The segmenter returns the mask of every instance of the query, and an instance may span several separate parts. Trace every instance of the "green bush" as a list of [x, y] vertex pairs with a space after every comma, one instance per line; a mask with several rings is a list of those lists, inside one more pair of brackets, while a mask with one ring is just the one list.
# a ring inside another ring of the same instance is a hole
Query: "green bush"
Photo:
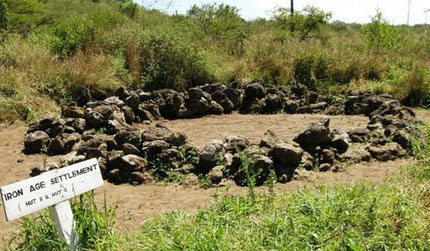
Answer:
[[228, 52], [231, 54], [239, 54], [243, 52], [243, 44], [244, 40], [247, 36], [247, 27], [245, 22], [238, 13], [240, 10], [233, 6], [221, 4], [204, 4], [200, 7], [193, 5], [186, 15], [193, 20], [196, 25], [200, 28], [205, 35], [210, 36], [223, 43], [223, 45], [227, 47]]
[[70, 18], [66, 19], [55, 27], [54, 32], [55, 39], [53, 43], [52, 48], [53, 52], [63, 57], [67, 57], [77, 50], [85, 46], [93, 40], [94, 36], [95, 28], [93, 23], [90, 19], [86, 18]]
[[204, 84], [212, 81], [212, 78], [207, 71], [206, 60], [202, 54], [202, 50], [199, 45], [183, 35], [177, 33], [170, 28], [166, 28], [158, 30], [153, 30], [145, 32], [140, 39], [138, 48], [140, 68], [141, 70], [138, 82], [137, 87], [143, 88], [151, 90], [165, 88], [171, 88], [179, 90], [192, 86]]

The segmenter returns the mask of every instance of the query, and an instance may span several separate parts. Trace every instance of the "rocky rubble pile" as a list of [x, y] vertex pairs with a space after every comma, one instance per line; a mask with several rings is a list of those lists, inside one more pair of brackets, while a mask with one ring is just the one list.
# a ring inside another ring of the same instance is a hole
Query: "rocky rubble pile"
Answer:
[[[258, 81], [247, 85], [244, 89], [227, 87], [221, 84], [212, 84], [191, 88], [184, 92], [165, 89], [152, 92], [145, 92], [141, 90], [131, 91], [121, 88], [116, 91], [116, 95], [101, 101], [88, 102], [85, 106], [70, 106], [62, 108], [62, 116], [56, 119], [48, 118], [35, 122], [30, 125], [24, 141], [24, 153], [31, 154], [63, 155], [61, 163], [34, 170], [34, 175], [50, 168], [56, 168], [72, 164], [90, 158], [98, 158], [104, 177], [115, 183], [133, 182], [142, 183], [152, 179], [148, 173], [162, 175], [167, 170], [185, 174], [192, 173], [205, 176], [213, 183], [218, 183], [225, 177], [233, 178], [238, 185], [245, 185], [246, 175], [247, 158], [252, 160], [254, 173], [258, 173], [257, 184], [263, 184], [272, 170], [276, 173], [278, 181], [283, 182], [291, 180], [297, 167], [302, 166], [307, 169], [317, 169], [322, 171], [339, 170], [340, 163], [367, 161], [371, 160], [386, 161], [405, 156], [410, 143], [415, 121], [415, 113], [388, 95], [375, 95], [369, 92], [364, 93], [354, 92], [344, 98], [345, 102], [334, 102], [339, 99], [319, 95], [300, 84], [276, 89], [265, 89]], [[230, 113], [234, 111], [265, 114], [281, 112], [290, 113], [314, 113], [324, 111], [328, 114], [362, 114], [368, 116], [370, 121], [367, 127], [346, 132], [330, 129], [330, 119], [324, 119], [311, 125], [308, 129], [296, 137], [293, 142], [285, 142], [279, 139], [271, 132], [266, 133], [259, 146], [250, 146], [248, 140], [238, 136], [229, 137], [222, 141], [213, 141], [199, 152], [186, 144], [186, 137], [183, 133], [173, 132], [160, 124], [145, 131], [135, 129], [132, 124], [166, 119], [191, 118], [212, 114]]]

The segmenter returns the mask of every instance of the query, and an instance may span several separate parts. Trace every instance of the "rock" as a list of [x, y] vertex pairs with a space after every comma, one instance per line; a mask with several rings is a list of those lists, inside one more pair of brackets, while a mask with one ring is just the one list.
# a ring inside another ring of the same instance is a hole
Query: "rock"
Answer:
[[326, 113], [326, 114], [331, 115], [343, 115], [345, 113], [344, 108], [345, 107], [341, 104], [334, 104], [332, 105], [331, 105], [327, 108]]
[[409, 147], [410, 143], [410, 138], [409, 134], [405, 131], [403, 130], [399, 130], [393, 134], [392, 140], [402, 146], [403, 149], [407, 149]]
[[114, 96], [112, 96], [107, 98], [103, 101], [109, 105], [114, 105], [118, 107], [123, 107], [125, 105], [124, 101], [119, 98], [120, 97]]
[[348, 135], [349, 134], [341, 132], [343, 133], [338, 132], [340, 133], [335, 134], [332, 140], [331, 145], [333, 147], [341, 154], [347, 151], [350, 144], [351, 144], [351, 140]]
[[122, 183], [123, 181], [123, 177], [120, 170], [117, 168], [110, 170], [107, 174], [108, 179], [112, 182], [118, 184]]
[[265, 100], [263, 99], [256, 99], [248, 101], [242, 103], [242, 106], [240, 110], [240, 113], [245, 114], [260, 114], [264, 113], [265, 107]]
[[60, 166], [63, 167], [64, 167], [81, 162], [85, 160], [85, 156], [83, 155], [78, 155], [77, 151], [73, 151], [65, 155], [60, 158]]
[[85, 131], [86, 125], [86, 120], [82, 118], [75, 118], [71, 124], [71, 125], [75, 130], [75, 131], [79, 133], [83, 133]]
[[[65, 120], [60, 118], [52, 123], [50, 127], [45, 131], [49, 136], [50, 138], [54, 138], [60, 134], [63, 133], [66, 126], [66, 122]], [[73, 122], [69, 123], [72, 124]], [[71, 120], [74, 121], [74, 119]]]
[[271, 114], [271, 113], [275, 113], [281, 111], [284, 107], [284, 100], [282, 96], [278, 94], [267, 94], [265, 100], [266, 101], [265, 104], [266, 104], [265, 108], [265, 112]]
[[369, 146], [368, 149], [372, 157], [379, 161], [385, 161], [394, 160], [398, 158], [403, 157], [406, 155], [406, 151], [397, 143], [396, 142], [392, 142], [381, 146]]
[[130, 125], [134, 122], [136, 118], [132, 108], [128, 106], [124, 106], [121, 108], [123, 113], [124, 113], [124, 116], [126, 123], [130, 124]]
[[325, 144], [329, 144], [332, 140], [332, 136], [329, 128], [329, 124], [330, 120], [328, 119], [321, 119], [319, 122], [311, 124], [310, 128], [305, 131], [297, 136], [294, 140], [295, 142], [299, 143], [302, 148], [305, 149], [309, 149], [314, 147], [312, 146], [317, 146]]
[[132, 183], [139, 184], [147, 184], [152, 183], [155, 181], [154, 177], [147, 173], [137, 172], [132, 172], [130, 176], [130, 180]]
[[367, 140], [368, 136], [370, 133], [371, 132], [367, 129], [365, 128], [363, 129], [355, 129], [349, 132], [348, 133], [348, 134], [350, 138], [353, 143], [361, 143]]
[[118, 88], [115, 92], [115, 96], [116, 96], [120, 97], [118, 98], [124, 101], [129, 95], [130, 97], [130, 94], [126, 89], [125, 87], [122, 87]]
[[236, 153], [234, 152], [238, 152], [242, 151], [248, 147], [249, 143], [249, 141], [245, 138], [241, 136], [229, 136], [225, 138], [226, 147], [226, 151]]
[[319, 166], [319, 171], [322, 172], [327, 172], [331, 170], [332, 166], [332, 164], [330, 163], [324, 163]]
[[224, 92], [229, 100], [230, 100], [235, 108], [239, 106], [241, 104], [242, 100], [242, 94], [237, 89], [229, 88], [225, 90], [224, 91]]
[[228, 114], [232, 113], [235, 108], [234, 104], [230, 100], [226, 98], [227, 99], [221, 100], [219, 104], [222, 106], [223, 110], [224, 113]]
[[146, 169], [146, 160], [143, 158], [139, 156], [131, 154], [127, 155], [126, 155], [121, 158], [121, 164], [120, 169], [123, 171], [127, 172], [131, 172], [142, 171]]
[[147, 154], [148, 159], [155, 159], [162, 151], [170, 148], [170, 144], [163, 140], [153, 140], [155, 141], [145, 142], [143, 144], [142, 151]]
[[46, 133], [42, 131], [36, 131], [26, 135], [24, 141], [24, 152], [27, 154], [34, 154], [41, 153], [45, 152], [50, 140], [49, 135]]
[[295, 167], [299, 165], [304, 151], [302, 149], [291, 144], [283, 143], [279, 143], [274, 146], [274, 148], [270, 151], [269, 155], [274, 159], [274, 161], [283, 165], [291, 167]]
[[140, 152], [138, 148], [133, 145], [129, 143], [126, 143], [122, 145], [122, 149], [125, 155], [130, 155], [128, 154], [136, 155], [140, 155]]
[[318, 102], [320, 103], [310, 104], [308, 107], [310, 113], [317, 113], [322, 111], [326, 108], [328, 104], [325, 102]]
[[107, 163], [107, 170], [110, 170], [119, 168], [121, 166], [123, 153], [122, 151], [111, 151], [107, 153], [107, 159], [106, 157]]
[[352, 163], [366, 162], [371, 160], [371, 156], [369, 152], [366, 149], [365, 145], [361, 144], [352, 144], [345, 153], [341, 154], [338, 158], [343, 162], [354, 162]]
[[291, 92], [297, 97], [302, 97], [307, 91], [308, 93], [308, 89], [305, 85], [301, 84], [293, 84], [295, 85], [291, 86]]
[[284, 109], [286, 113], [290, 114], [294, 114], [296, 113], [299, 106], [297, 102], [292, 100], [288, 100], [285, 104], [285, 105]]
[[225, 151], [225, 147], [223, 142], [221, 141], [214, 140], [208, 145], [203, 148], [199, 153], [199, 166], [202, 170], [205, 173], [209, 172], [211, 169], [217, 165], [217, 161], [224, 155]]
[[304, 169], [309, 171], [314, 169], [314, 157], [311, 156], [308, 152], [304, 152], [302, 156], [302, 157], [301, 161], [299, 165], [304, 168]]
[[308, 96], [307, 99], [307, 103], [309, 104], [313, 104], [317, 103], [319, 95], [318, 93], [311, 91]]
[[122, 123], [118, 122], [120, 121], [114, 120], [108, 120], [106, 127], [106, 133], [110, 135], [113, 135], [122, 130], [127, 127]]
[[259, 83], [249, 83], [245, 88], [245, 95], [246, 99], [250, 100], [264, 98], [265, 94], [265, 91], [263, 86]]
[[124, 100], [125, 104], [133, 109], [137, 109], [140, 103], [140, 99], [139, 95], [134, 92], [133, 92]]
[[66, 118], [85, 118], [85, 113], [83, 108], [82, 107], [72, 106], [64, 106], [66, 107], [62, 107], [62, 116]]
[[188, 95], [190, 99], [199, 100], [203, 97], [203, 90], [202, 90], [199, 88], [190, 88], [187, 90], [188, 94]]
[[193, 173], [188, 173], [185, 177], [180, 183], [182, 185], [190, 186], [194, 185], [198, 185], [199, 183], [199, 179], [197, 175]]
[[208, 112], [210, 108], [210, 103], [203, 97], [199, 99], [191, 99], [186, 102], [186, 107], [192, 115], [196, 117], [206, 115]]
[[223, 169], [221, 166], [217, 166], [213, 168], [212, 168], [206, 176], [206, 177], [213, 185], [217, 185], [222, 182], [223, 176]]
[[141, 147], [141, 131], [139, 130], [134, 129], [130, 128], [126, 128], [126, 129], [121, 130], [116, 134], [114, 138], [116, 142], [118, 145], [122, 145], [126, 143], [129, 143], [133, 145], [137, 148], [140, 149]]
[[227, 99], [227, 95], [221, 90], [217, 90], [213, 92], [209, 92], [211, 96], [212, 100], [218, 103], [219, 103], [224, 100]]
[[336, 151], [333, 149], [323, 149], [320, 154], [320, 163], [327, 163], [331, 164], [335, 163], [337, 154], [336, 155]]
[[223, 107], [221, 105], [214, 101], [211, 101], [210, 103], [209, 112], [210, 114], [214, 114], [219, 115], [223, 113], [224, 111]]
[[50, 118], [45, 118], [41, 120], [40, 120], [38, 124], [39, 130], [45, 131], [52, 126], [53, 123], [55, 122], [54, 119]]
[[272, 148], [276, 145], [274, 144], [280, 143], [280, 141], [278, 137], [276, 135], [272, 130], [268, 130], [264, 133], [263, 138], [261, 138], [259, 146], [262, 147]]
[[263, 185], [269, 175], [271, 170], [273, 170], [273, 161], [269, 158], [267, 156], [259, 155], [255, 155], [253, 156], [254, 160], [254, 164], [248, 167], [250, 169], [247, 171], [251, 173], [247, 174], [247, 172], [242, 166], [239, 170], [235, 175], [234, 178], [235, 183], [240, 186], [244, 186], [248, 185], [248, 179], [247, 181], [248, 176], [255, 176], [255, 184], [258, 186]]
[[168, 149], [166, 149], [162, 151], [159, 155], [159, 158], [162, 162], [168, 164], [166, 165], [174, 166], [181, 157], [181, 154], [179, 150], [172, 148]]
[[104, 127], [104, 126], [106, 122], [104, 118], [100, 113], [93, 111], [89, 111], [86, 115], [86, 121], [87, 123], [90, 128], [99, 128]]

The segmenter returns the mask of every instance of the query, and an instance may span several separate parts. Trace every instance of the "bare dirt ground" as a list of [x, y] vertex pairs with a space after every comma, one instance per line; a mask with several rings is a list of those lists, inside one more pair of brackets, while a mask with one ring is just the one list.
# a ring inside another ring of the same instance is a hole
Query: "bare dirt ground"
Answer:
[[[240, 194], [245, 194], [247, 190], [228, 182], [219, 187], [208, 189], [203, 189], [196, 186], [189, 187], [175, 184], [166, 184], [162, 183], [138, 186], [124, 185], [116, 186], [106, 182], [104, 186], [96, 191], [97, 200], [102, 201], [105, 193], [108, 203], [115, 203], [119, 204], [117, 222], [117, 228], [124, 230], [133, 230], [145, 223], [145, 221], [163, 212], [169, 212], [181, 210], [191, 213], [208, 206], [214, 201], [212, 197], [216, 192], [221, 195]], [[269, 129], [275, 132], [280, 138], [290, 140], [309, 126], [311, 122], [317, 121], [323, 115], [287, 115], [283, 114], [269, 115], [250, 115], [230, 114], [232, 115], [212, 116], [190, 120], [163, 121], [163, 124], [174, 130], [185, 132], [190, 143], [200, 148], [214, 139], [221, 139], [229, 135], [240, 135], [246, 137], [253, 143], [257, 143], [264, 133]], [[287, 184], [276, 184], [276, 193], [286, 193], [304, 188], [327, 184], [342, 184], [351, 183], [362, 180], [379, 183], [399, 170], [401, 166], [413, 162], [412, 158], [392, 162], [380, 163], [374, 162], [349, 166], [345, 171], [338, 173], [329, 172], [325, 173], [310, 172]], [[2, 161], [0, 161], [0, 187], [29, 177], [31, 167], [42, 164], [45, 158], [41, 155], [33, 155], [27, 156], [21, 153], [23, 146], [23, 139], [27, 126], [23, 124], [17, 124], [7, 127], [0, 127], [0, 152]], [[369, 119], [363, 116], [331, 116], [331, 128], [346, 130], [354, 128], [365, 127]], [[0, 215], [0, 247], [5, 246], [11, 235], [17, 228], [20, 221], [6, 222], [2, 209]], [[418, 117], [430, 122], [430, 115], [425, 111], [419, 110]]]

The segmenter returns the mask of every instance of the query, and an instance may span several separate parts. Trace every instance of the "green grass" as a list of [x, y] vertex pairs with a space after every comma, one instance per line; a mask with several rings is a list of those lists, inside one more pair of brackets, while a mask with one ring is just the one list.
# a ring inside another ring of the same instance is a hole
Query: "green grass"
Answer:
[[[266, 192], [256, 192], [251, 189], [248, 196], [231, 196], [225, 197], [215, 194], [213, 206], [199, 211], [193, 215], [180, 211], [162, 214], [145, 222], [144, 226], [138, 231], [126, 233], [114, 231], [114, 219], [116, 207], [100, 209], [96, 209], [91, 195], [82, 197], [73, 203], [79, 236], [84, 250], [278, 250], [430, 250], [430, 145], [430, 126], [421, 125], [419, 137], [415, 138], [413, 150], [417, 158], [417, 163], [403, 167], [399, 173], [379, 185], [364, 181], [346, 185], [330, 185], [304, 189], [288, 194], [274, 194], [273, 182], [268, 182]], [[40, 217], [23, 219], [20, 232], [14, 236], [9, 248], [20, 250], [65, 250], [64, 243], [56, 237], [54, 225], [48, 212], [44, 212]]]

